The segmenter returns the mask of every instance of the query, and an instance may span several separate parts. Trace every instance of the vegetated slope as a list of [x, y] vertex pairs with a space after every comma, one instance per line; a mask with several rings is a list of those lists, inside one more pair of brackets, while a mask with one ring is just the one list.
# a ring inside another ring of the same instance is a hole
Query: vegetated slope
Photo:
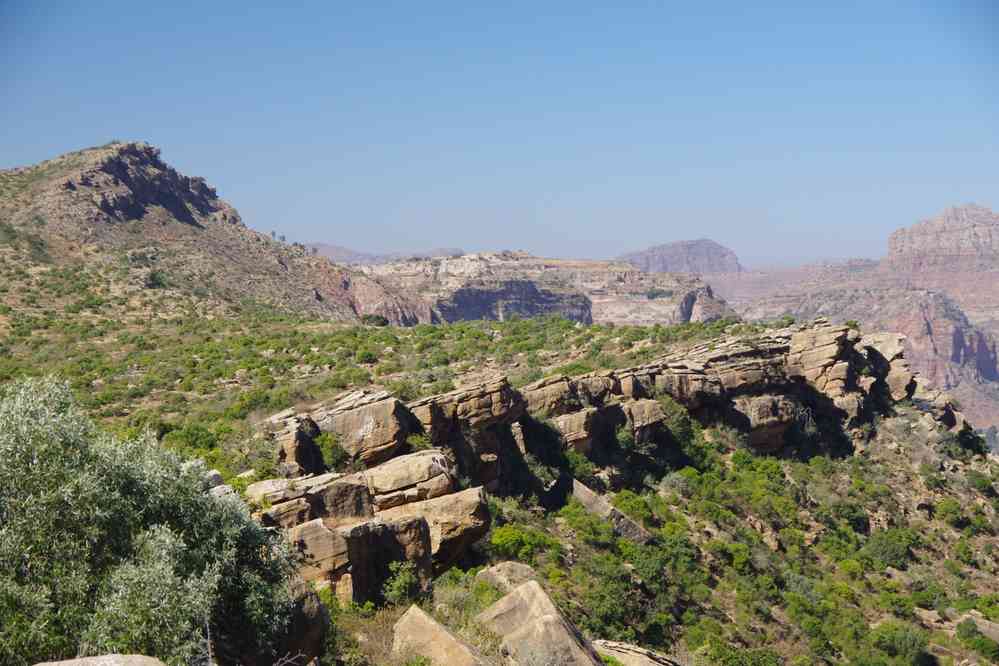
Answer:
[[654, 246], [646, 249], [621, 255], [617, 260], [627, 262], [644, 271], [652, 272], [692, 273], [697, 274], [726, 273], [737, 273], [743, 270], [735, 253], [730, 249], [710, 239], [680, 241]]
[[[307, 559], [303, 574], [340, 599], [338, 651], [348, 663], [397, 664], [423, 652], [391, 654], [392, 639], [412, 638], [405, 623], [391, 627], [412, 601], [484, 654], [484, 664], [503, 664], [498, 639], [507, 653], [547, 655], [575, 639], [565, 631], [541, 632], [544, 620], [526, 613], [522, 625], [485, 633], [476, 623], [525, 596], [544, 608], [546, 595], [581, 632], [580, 650], [601, 638], [658, 650], [680, 664], [920, 664], [949, 659], [999, 658], [999, 645], [983, 634], [999, 628], [997, 483], [999, 466], [946, 397], [909, 373], [897, 335], [860, 333], [821, 322], [773, 330], [739, 327], [700, 344], [683, 345], [642, 365], [570, 377], [557, 374], [517, 389], [501, 378], [403, 404], [388, 393], [357, 392], [276, 414], [265, 423], [286, 473], [306, 476], [255, 482], [244, 491], [266, 524], [280, 525]], [[340, 535], [349, 542], [382, 524], [406, 547], [408, 569], [388, 566], [399, 555], [351, 546], [342, 557], [326, 557], [324, 544]], [[426, 519], [431, 536], [419, 537], [403, 519]], [[477, 576], [478, 568], [513, 559], [534, 569], [505, 566]], [[356, 422], [374, 423], [362, 432], [349, 427]], [[330, 502], [359, 493], [359, 502]], [[541, 587], [515, 587], [533, 578]], [[595, 664], [582, 656], [566, 663]]]
[[771, 317], [785, 315], [806, 318], [821, 314], [842, 321], [854, 319], [871, 328], [902, 331], [908, 336], [907, 353], [914, 367], [960, 398], [971, 418], [982, 427], [999, 425], [999, 367], [996, 362], [999, 303], [999, 265], [996, 260], [999, 217], [988, 210], [974, 205], [949, 209], [936, 218], [896, 232], [890, 242], [889, 255], [881, 261], [860, 260], [778, 269], [711, 275], [710, 283], [743, 317]]
[[436, 248], [424, 251], [384, 253], [359, 252], [346, 247], [325, 243], [313, 243], [306, 246], [315, 249], [318, 255], [324, 256], [339, 264], [376, 264], [387, 263], [415, 257], [436, 257], [459, 256], [465, 253], [459, 248]]
[[513, 316], [560, 315], [583, 323], [670, 324], [692, 321], [709, 321], [733, 315], [732, 311], [699, 278], [683, 275], [645, 273], [623, 262], [539, 258], [522, 252], [495, 252], [443, 258], [416, 259], [360, 268], [365, 273], [392, 285], [411, 298], [422, 298], [434, 313], [435, 321], [456, 321], [466, 319], [507, 319]]
[[421, 313], [373, 279], [336, 266], [298, 246], [285, 245], [245, 227], [234, 209], [201, 179], [182, 175], [161, 160], [159, 150], [143, 143], [115, 143], [70, 153], [34, 166], [0, 172], [0, 250], [8, 260], [29, 271], [40, 265], [81, 266], [101, 271], [108, 280], [109, 294], [129, 299], [142, 287], [167, 288], [180, 297], [192, 297], [215, 305], [234, 304], [247, 300], [335, 319], [355, 319], [362, 314], [376, 314], [398, 323], [415, 323]]

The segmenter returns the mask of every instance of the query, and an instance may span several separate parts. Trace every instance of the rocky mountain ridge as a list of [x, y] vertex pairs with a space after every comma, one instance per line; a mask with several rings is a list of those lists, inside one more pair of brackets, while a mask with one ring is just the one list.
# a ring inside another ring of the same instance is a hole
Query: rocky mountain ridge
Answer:
[[735, 253], [730, 249], [710, 239], [680, 241], [654, 246], [646, 249], [621, 255], [617, 260], [627, 262], [646, 272], [688, 273], [692, 274], [737, 273], [743, 270]]
[[325, 243], [311, 243], [306, 246], [311, 249], [315, 248], [317, 254], [327, 257], [335, 263], [348, 265], [361, 264], [380, 264], [403, 260], [416, 257], [444, 257], [459, 256], [466, 253], [461, 248], [435, 248], [423, 251], [409, 252], [375, 253], [358, 251], [342, 246]]

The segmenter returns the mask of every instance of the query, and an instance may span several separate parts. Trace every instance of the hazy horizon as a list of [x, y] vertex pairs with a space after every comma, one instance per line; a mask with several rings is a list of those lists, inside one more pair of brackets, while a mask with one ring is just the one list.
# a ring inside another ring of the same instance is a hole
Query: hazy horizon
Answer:
[[966, 202], [999, 208], [999, 9], [990, 1], [970, 0], [925, 7], [896, 3], [858, 3], [823, 9], [778, 2], [749, 10], [733, 2], [699, 8], [512, 3], [499, 9], [453, 5], [339, 7], [317, 4], [303, 10], [248, 8], [240, 5], [145, 7], [127, 3], [0, 5], [0, 53], [4, 96], [16, 102], [0, 108], [0, 168], [26, 165], [109, 139], [144, 140], [161, 147], [164, 159], [186, 174], [202, 176], [239, 210], [248, 226], [303, 242], [324, 242], [374, 254], [456, 246], [468, 251], [518, 249], [554, 257], [605, 258], [663, 243], [707, 237], [733, 249], [746, 267], [883, 256], [890, 232]]

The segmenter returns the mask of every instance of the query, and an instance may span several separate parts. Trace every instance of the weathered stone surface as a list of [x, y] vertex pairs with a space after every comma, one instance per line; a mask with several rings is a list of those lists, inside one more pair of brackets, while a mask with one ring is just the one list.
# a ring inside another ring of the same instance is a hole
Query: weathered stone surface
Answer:
[[289, 529], [286, 537], [303, 558], [299, 568], [300, 574], [304, 580], [309, 581], [328, 579], [349, 564], [348, 547], [346, 540], [340, 531], [328, 528], [321, 519], [315, 519]]
[[420, 656], [430, 659], [432, 664], [455, 666], [484, 666], [484, 662], [477, 656], [472, 648], [414, 604], [406, 612], [396, 623], [393, 630], [393, 654], [401, 658]]
[[487, 532], [490, 524], [490, 517], [483, 488], [475, 487], [456, 493], [391, 508], [378, 512], [377, 516], [386, 520], [416, 516], [425, 518], [430, 527], [430, 535], [434, 564], [439, 568], [445, 568], [464, 553], [467, 547]]
[[398, 561], [408, 561], [415, 564], [415, 570], [421, 589], [425, 590], [429, 587], [431, 572], [430, 531], [426, 520], [421, 516], [405, 516], [388, 518], [380, 516], [374, 520], [338, 530], [346, 545], [348, 569], [335, 580], [337, 597], [342, 600], [360, 603], [380, 598], [383, 585], [390, 575], [389, 564]]
[[600, 655], [613, 658], [625, 666], [680, 666], [677, 662], [663, 654], [634, 645], [615, 641], [603, 640], [595, 640], [592, 645]]
[[521, 392], [526, 401], [528, 412], [537, 415], [552, 417], [572, 412], [578, 410], [580, 406], [575, 383], [564, 376], [554, 376], [537, 381], [522, 388]]
[[310, 488], [306, 495], [306, 499], [311, 508], [311, 514], [322, 519], [327, 528], [339, 527], [362, 522], [374, 516], [375, 508], [368, 484], [362, 479], [355, 476], [335, 478], [324, 484]]
[[654, 246], [643, 250], [622, 255], [619, 259], [627, 262], [646, 272], [661, 273], [683, 273], [700, 274], [723, 273], [737, 273], [743, 270], [734, 251], [709, 239], [680, 241]]
[[643, 527], [618, 509], [603, 497], [590, 489], [582, 483], [574, 479], [572, 493], [574, 498], [580, 502], [588, 511], [608, 520], [611, 524], [616, 534], [624, 538], [640, 543], [647, 543], [652, 539], [652, 535]]
[[308, 521], [313, 517], [309, 503], [305, 498], [300, 498], [282, 502], [260, 512], [259, 517], [260, 521], [264, 526], [273, 527], [290, 528]]
[[556, 417], [552, 421], [556, 427], [560, 431], [567, 446], [584, 455], [589, 453], [593, 446], [593, 439], [598, 429], [598, 422], [599, 408], [589, 407], [576, 412]]
[[785, 432], [795, 422], [800, 406], [796, 399], [783, 395], [740, 396], [734, 400], [735, 408], [748, 419], [750, 445], [760, 450], [771, 451], [778, 449], [783, 445]]
[[449, 462], [441, 449], [431, 449], [397, 457], [363, 472], [355, 476], [365, 483], [374, 499], [375, 509], [380, 510], [416, 501], [429, 499], [450, 493], [454, 490], [454, 481]]
[[475, 430], [502, 423], [510, 424], [522, 416], [526, 408], [526, 404], [521, 394], [511, 387], [505, 377], [497, 380], [412, 402], [408, 406], [419, 420], [435, 444], [446, 442], [456, 424]]
[[599, 666], [603, 661], [577, 630], [557, 609], [537, 581], [529, 581], [516, 588], [477, 616], [476, 620], [486, 628], [501, 637], [503, 651], [517, 663], [552, 663], [570, 666]]
[[657, 400], [641, 399], [624, 402], [621, 406], [627, 419], [628, 425], [632, 430], [636, 443], [645, 443], [653, 441], [664, 427], [665, 413]]
[[311, 412], [312, 418], [323, 432], [331, 432], [336, 435], [338, 443], [353, 457], [369, 467], [389, 459], [403, 447], [407, 437], [415, 431], [411, 414], [401, 402], [386, 392], [355, 391], [338, 397], [330, 404], [321, 405]]
[[537, 575], [533, 568], [525, 564], [513, 561], [504, 561], [484, 569], [476, 575], [476, 579], [491, 584], [504, 593], [508, 593], [525, 582], [536, 579]]
[[104, 655], [106, 656], [88, 657], [52, 662], [41, 662], [35, 666], [165, 666], [160, 660], [149, 657], [137, 655]]
[[292, 410], [286, 410], [269, 418], [268, 422], [274, 430], [270, 435], [277, 447], [277, 457], [280, 469], [284, 470], [285, 476], [292, 477], [310, 474], [318, 474], [326, 471], [321, 451], [313, 440], [320, 432], [318, 426], [309, 416], [296, 413]]

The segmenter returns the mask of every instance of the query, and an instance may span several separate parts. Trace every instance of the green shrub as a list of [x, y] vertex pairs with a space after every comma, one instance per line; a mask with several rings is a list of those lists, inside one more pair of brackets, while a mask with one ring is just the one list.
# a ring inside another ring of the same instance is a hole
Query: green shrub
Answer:
[[999, 661], [999, 643], [983, 635], [973, 620], [969, 618], [959, 623], [956, 628], [956, 636], [961, 643], [967, 648], [976, 652], [994, 663]]
[[919, 543], [919, 537], [913, 530], [906, 528], [891, 528], [873, 533], [868, 541], [861, 550], [861, 557], [881, 569], [892, 567], [905, 570], [912, 555], [911, 548]]
[[490, 538], [490, 547], [499, 557], [516, 559], [527, 562], [532, 562], [537, 554], [547, 551], [557, 554], [561, 552], [561, 546], [557, 541], [543, 532], [534, 528], [508, 524], [494, 529]]
[[323, 461], [327, 468], [334, 471], [341, 471], [344, 466], [350, 461], [351, 457], [349, 453], [339, 444], [335, 435], [330, 432], [324, 432], [317, 436], [314, 441], [317, 445], [322, 453]]
[[362, 324], [369, 326], [384, 327], [389, 325], [389, 321], [385, 316], [374, 314], [366, 314], [361, 316], [361, 320]]
[[0, 391], [0, 516], [4, 525], [0, 542], [0, 662], [17, 666], [87, 654], [116, 652], [148, 654], [178, 666], [202, 653], [208, 628], [215, 643], [235, 653], [279, 656], [275, 653], [286, 629], [292, 606], [288, 585], [295, 563], [283, 539], [255, 524], [244, 504], [232, 498], [215, 498], [203, 492], [204, 466], [187, 463], [150, 440], [117, 441], [101, 433], [78, 411], [67, 386], [47, 379], [22, 381]]
[[387, 602], [396, 605], [409, 604], [420, 596], [420, 582], [416, 572], [415, 564], [410, 561], [397, 561], [389, 564], [390, 575], [383, 585], [383, 596]]

